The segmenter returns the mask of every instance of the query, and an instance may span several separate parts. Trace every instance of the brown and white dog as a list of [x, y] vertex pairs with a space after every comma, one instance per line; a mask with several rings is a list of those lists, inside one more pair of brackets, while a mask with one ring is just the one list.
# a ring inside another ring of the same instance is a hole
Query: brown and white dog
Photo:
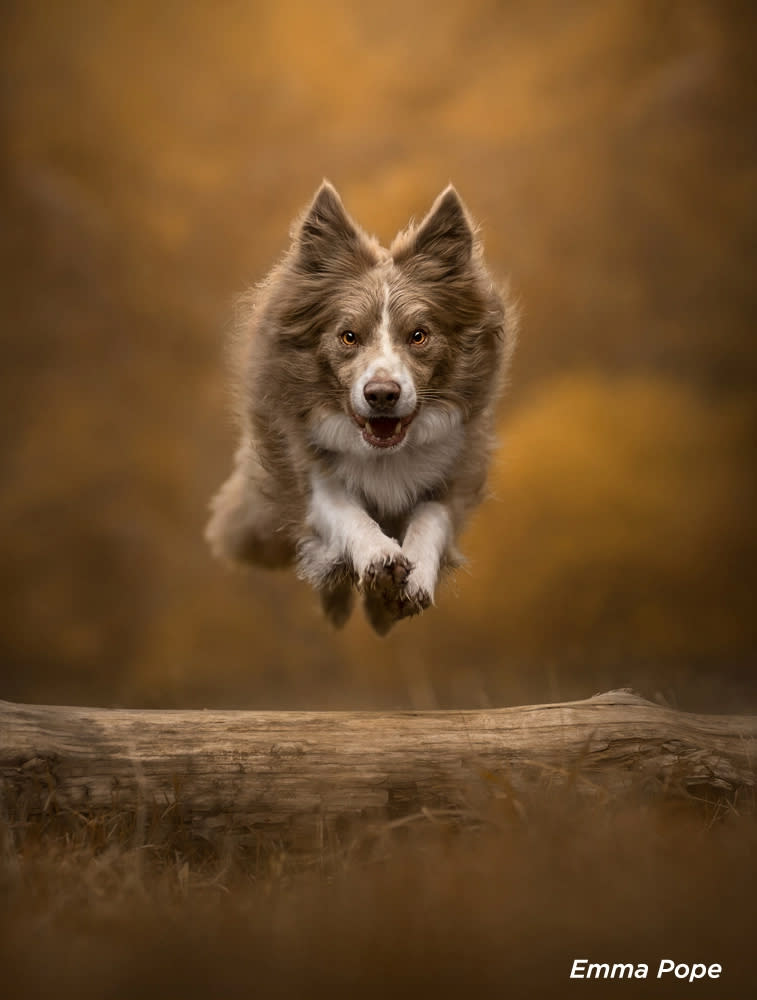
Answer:
[[430, 606], [441, 570], [460, 563], [455, 541], [469, 513], [482, 500], [494, 437], [495, 408], [516, 335], [513, 311], [488, 274], [470, 217], [453, 186], [443, 191], [424, 220], [398, 235], [388, 250], [363, 232], [347, 214], [335, 189], [325, 181], [293, 231], [290, 251], [245, 302], [238, 331], [236, 375], [241, 438], [233, 472], [214, 499], [206, 536], [217, 557], [273, 568], [291, 565], [319, 591], [326, 615], [335, 626], [343, 625], [351, 612], [355, 587], [362, 594], [367, 617], [380, 635], [400, 619]]

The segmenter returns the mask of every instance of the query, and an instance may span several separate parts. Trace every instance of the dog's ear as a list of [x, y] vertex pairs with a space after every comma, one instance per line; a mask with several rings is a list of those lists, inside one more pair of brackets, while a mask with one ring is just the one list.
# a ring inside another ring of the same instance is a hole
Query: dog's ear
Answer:
[[437, 198], [428, 214], [422, 221], [416, 231], [413, 246], [414, 252], [439, 261], [443, 266], [451, 271], [463, 268], [471, 260], [474, 244], [474, 229], [466, 209], [455, 188], [450, 184]]
[[299, 267], [310, 273], [317, 273], [350, 270], [356, 267], [370, 266], [373, 262], [367, 241], [345, 210], [338, 192], [328, 181], [324, 180], [310, 205], [293, 231], [293, 243], [295, 259]]

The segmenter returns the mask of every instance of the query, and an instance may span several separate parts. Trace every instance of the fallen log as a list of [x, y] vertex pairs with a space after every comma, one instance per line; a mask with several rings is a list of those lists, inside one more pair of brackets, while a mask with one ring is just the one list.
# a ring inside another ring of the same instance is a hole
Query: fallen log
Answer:
[[485, 710], [413, 712], [165, 711], [22, 705], [0, 701], [0, 790], [6, 815], [18, 822], [45, 815], [70, 813], [85, 817], [112, 810], [152, 811], [206, 837], [217, 831], [244, 841], [271, 838], [289, 848], [306, 845], [362, 817], [395, 818], [417, 810], [474, 812], [493, 798], [515, 799], [526, 783], [571, 784], [587, 793], [608, 795], [642, 784], [657, 794], [726, 799], [738, 808], [754, 806], [757, 777], [757, 717], [689, 714], [655, 704], [624, 688], [575, 702]]

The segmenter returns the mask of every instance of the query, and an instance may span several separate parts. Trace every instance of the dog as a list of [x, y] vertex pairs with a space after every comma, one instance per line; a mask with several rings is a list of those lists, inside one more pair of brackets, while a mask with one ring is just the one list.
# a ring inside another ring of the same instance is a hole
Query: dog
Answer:
[[385, 249], [350, 218], [336, 189], [326, 180], [292, 229], [290, 250], [256, 289], [242, 300], [233, 355], [241, 438], [231, 475], [214, 498], [206, 536], [214, 554], [225, 561], [274, 568], [291, 566], [318, 591], [326, 617], [338, 628], [348, 620], [357, 590], [373, 630], [383, 636], [399, 620], [419, 613], [431, 606], [441, 572], [462, 564], [456, 541], [469, 515], [483, 498], [494, 441], [495, 412], [515, 342], [515, 315], [505, 290], [496, 286], [485, 265], [476, 229], [454, 186], [446, 187], [420, 224], [411, 224]]

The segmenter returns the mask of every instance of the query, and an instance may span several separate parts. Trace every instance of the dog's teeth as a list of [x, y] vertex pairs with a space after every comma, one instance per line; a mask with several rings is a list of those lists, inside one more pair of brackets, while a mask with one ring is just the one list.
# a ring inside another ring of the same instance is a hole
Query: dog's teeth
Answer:
[[401, 420], [398, 420], [396, 424], [395, 431], [394, 430], [395, 435], [397, 435], [401, 433], [402, 428], [402, 424]]
[[372, 426], [370, 421], [368, 420], [365, 425], [366, 429], [370, 435], [373, 435], [374, 433]]

